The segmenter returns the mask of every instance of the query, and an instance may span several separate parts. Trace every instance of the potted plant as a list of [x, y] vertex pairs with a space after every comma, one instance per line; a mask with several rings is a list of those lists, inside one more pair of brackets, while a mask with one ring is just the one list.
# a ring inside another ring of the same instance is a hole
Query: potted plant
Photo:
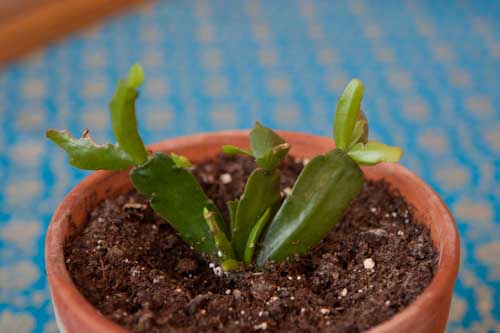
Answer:
[[94, 144], [87, 129], [78, 140], [66, 131], [48, 130], [47, 136], [66, 151], [73, 167], [97, 171], [74, 188], [58, 207], [50, 224], [46, 242], [47, 272], [59, 329], [69, 332], [183, 331], [208, 330], [242, 331], [293, 330], [302, 331], [331, 330], [352, 332], [443, 332], [446, 323], [453, 287], [458, 271], [459, 249], [457, 232], [449, 211], [431, 188], [404, 167], [394, 163], [401, 159], [401, 149], [368, 140], [368, 123], [361, 109], [363, 86], [357, 78], [351, 81], [338, 102], [334, 125], [335, 146], [331, 139], [291, 132], [275, 132], [259, 123], [250, 131], [233, 131], [197, 135], [165, 141], [145, 148], [137, 129], [135, 103], [144, 75], [140, 65], [133, 65], [126, 79], [120, 81], [110, 105], [112, 124], [117, 144]]

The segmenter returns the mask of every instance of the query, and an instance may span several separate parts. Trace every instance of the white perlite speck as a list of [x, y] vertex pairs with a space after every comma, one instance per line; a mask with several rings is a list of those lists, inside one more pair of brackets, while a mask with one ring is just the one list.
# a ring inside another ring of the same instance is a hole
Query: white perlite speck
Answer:
[[224, 272], [222, 268], [223, 267], [216, 266], [218, 267], [213, 268], [213, 271], [216, 276], [221, 277], [222, 277]]
[[283, 193], [288, 196], [289, 195], [291, 194], [292, 190], [290, 187], [287, 187], [283, 189]]
[[345, 297], [347, 295], [348, 291], [345, 287], [343, 290], [342, 288], [341, 295], [343, 297]]
[[254, 326], [254, 330], [266, 330], [268, 326], [266, 322], [262, 322], [261, 324], [255, 325]]
[[363, 265], [365, 269], [374, 269], [375, 265], [375, 263], [373, 259], [372, 258], [368, 258], [363, 260]]
[[320, 311], [321, 314], [325, 315], [330, 313], [330, 310], [326, 308], [321, 308]]
[[223, 184], [227, 184], [232, 182], [232, 177], [229, 173], [225, 173], [221, 175], [220, 174], [220, 179]]

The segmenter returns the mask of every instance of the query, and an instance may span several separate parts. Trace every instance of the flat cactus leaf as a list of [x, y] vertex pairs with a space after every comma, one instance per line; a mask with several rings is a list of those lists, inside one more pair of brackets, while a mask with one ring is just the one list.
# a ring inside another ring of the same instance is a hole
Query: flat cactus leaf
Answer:
[[287, 143], [283, 143], [267, 150], [262, 156], [256, 159], [256, 163], [261, 167], [267, 170], [272, 170], [278, 168], [284, 158], [287, 154], [291, 146]]
[[348, 84], [338, 102], [335, 115], [334, 128], [334, 137], [337, 148], [345, 150], [351, 141], [356, 122], [359, 118], [362, 97], [364, 88], [362, 82], [358, 79], [353, 79]]
[[227, 234], [227, 227], [224, 223], [217, 207], [208, 199], [194, 176], [185, 168], [176, 166], [172, 158], [162, 153], [156, 153], [148, 158], [147, 162], [131, 170], [130, 177], [135, 188], [149, 199], [152, 207], [159, 215], [166, 219], [169, 223], [179, 234], [184, 241], [198, 251], [212, 255], [218, 252], [216, 244], [203, 215], [204, 207], [212, 212], [220, 229]]
[[203, 210], [203, 215], [205, 220], [214, 239], [217, 249], [217, 256], [224, 262], [227, 260], [236, 260], [233, 248], [225, 233], [221, 230], [217, 221], [217, 213], [211, 210], [206, 206]]
[[223, 145], [221, 150], [225, 153], [234, 155], [236, 154], [245, 155], [253, 157], [253, 156], [252, 152], [248, 151], [248, 150], [237, 147], [233, 145]]
[[46, 136], [55, 143], [67, 152], [70, 164], [75, 167], [87, 170], [125, 170], [134, 165], [134, 160], [117, 145], [109, 144], [97, 145], [92, 139], [86, 130], [83, 136], [78, 139], [74, 137], [66, 130], [59, 131], [51, 129], [46, 132]]
[[347, 151], [352, 148], [355, 144], [359, 142], [363, 143], [367, 143], [369, 134], [369, 130], [368, 123], [366, 116], [365, 116], [363, 111], [361, 111], [359, 117], [359, 119], [355, 124], [350, 142], [346, 150]]
[[138, 92], [137, 87], [144, 81], [144, 74], [140, 66], [137, 64], [131, 67], [127, 80], [120, 80], [114, 96], [111, 101], [109, 106], [111, 114], [112, 123], [114, 134], [119, 146], [128, 154], [132, 157], [137, 164], [141, 164], [145, 162], [148, 155], [138, 131], [135, 107], [135, 103], [138, 96]]
[[243, 260], [245, 264], [249, 264], [252, 262], [256, 246], [262, 232], [264, 228], [270, 219], [271, 215], [271, 208], [267, 208], [264, 213], [259, 219], [255, 225], [252, 229], [247, 241], [244, 254]]
[[260, 266], [269, 261], [279, 262], [295, 254], [303, 254], [313, 247], [326, 236], [341, 218], [347, 205], [361, 190], [364, 179], [363, 173], [355, 162], [341, 150], [335, 149], [324, 155], [317, 156], [306, 165], [299, 176], [290, 194], [281, 206], [261, 238], [261, 246], [258, 252], [256, 261]]
[[170, 153], [170, 156], [174, 163], [177, 167], [181, 167], [188, 168], [192, 166], [192, 164], [188, 158], [184, 156], [175, 154], [176, 153]]
[[276, 206], [281, 202], [280, 191], [280, 172], [277, 170], [268, 171], [257, 167], [252, 173], [247, 180], [244, 192], [239, 201], [234, 222], [231, 229], [233, 246], [238, 259], [242, 260], [244, 255], [248, 238], [254, 226], [267, 208], [272, 207], [273, 213], [276, 211]]
[[361, 165], [374, 165], [383, 162], [397, 162], [401, 159], [403, 152], [401, 148], [397, 147], [389, 146], [379, 142], [372, 141], [365, 144], [361, 143], [356, 144], [348, 151], [348, 155], [354, 160]]
[[255, 158], [258, 165], [263, 168], [270, 170], [274, 169], [279, 165], [290, 149], [290, 145], [283, 140], [280, 136], [269, 128], [262, 125], [258, 122], [256, 122], [254, 127], [250, 133], [250, 144], [253, 155]]
[[284, 139], [280, 137], [277, 133], [257, 122], [256, 122], [253, 128], [250, 133], [250, 143], [252, 151], [255, 157], [258, 158], [264, 155], [268, 150], [277, 146], [281, 144], [285, 143]]
[[231, 200], [227, 202], [226, 203], [228, 210], [230, 222], [229, 229], [232, 230], [233, 226], [234, 226], [236, 217], [237, 209], [239, 201], [237, 200]]

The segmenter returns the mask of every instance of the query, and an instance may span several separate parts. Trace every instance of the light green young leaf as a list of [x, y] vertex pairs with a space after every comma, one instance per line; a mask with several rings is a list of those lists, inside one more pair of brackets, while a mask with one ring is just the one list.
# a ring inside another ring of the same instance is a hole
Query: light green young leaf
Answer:
[[161, 153], [156, 153], [148, 158], [147, 162], [132, 169], [130, 175], [132, 182], [136, 189], [147, 197], [150, 201], [152, 208], [170, 224], [179, 234], [181, 238], [199, 252], [214, 254], [218, 251], [213, 237], [203, 216], [203, 209], [208, 208], [214, 215], [220, 229], [228, 234], [226, 226], [217, 208], [206, 196], [196, 179], [187, 169], [177, 167], [171, 157]]
[[59, 131], [51, 129], [46, 132], [47, 137], [66, 151], [70, 159], [70, 164], [78, 168], [88, 170], [125, 170], [134, 165], [134, 160], [117, 145], [109, 144], [97, 145], [91, 138], [87, 130], [80, 139], [75, 138], [66, 130]]
[[223, 145], [222, 147], [222, 151], [227, 154], [236, 154], [247, 155], [253, 157], [252, 151], [251, 153], [250, 151], [231, 145]]
[[349, 150], [348, 155], [354, 160], [358, 163], [362, 165], [372, 165], [383, 162], [397, 162], [401, 159], [403, 152], [401, 148], [397, 147], [389, 146], [379, 142], [372, 141], [365, 144], [361, 143], [357, 143]]
[[236, 260], [233, 248], [230, 241], [227, 238], [225, 233], [221, 230], [218, 222], [217, 221], [217, 213], [210, 210], [210, 208], [205, 207], [203, 210], [203, 215], [205, 220], [214, 239], [218, 251], [217, 253], [219, 258], [224, 262], [227, 260]]
[[135, 63], [131, 68], [127, 79], [119, 81], [115, 94], [109, 105], [111, 116], [113, 129], [115, 137], [120, 147], [129, 155], [133, 158], [136, 164], [141, 164], [146, 161], [148, 154], [145, 148], [142, 140], [138, 132], [135, 108], [135, 102], [138, 96], [137, 87], [144, 81], [144, 75], [141, 66]]
[[[230, 222], [230, 228], [228, 229], [232, 230], [235, 225], [236, 221], [237, 208], [239, 203], [239, 200], [231, 200], [227, 202], [226, 203], [228, 210]], [[230, 233], [230, 234], [232, 238], [231, 231]]]
[[335, 115], [334, 128], [334, 137], [337, 148], [345, 150], [351, 141], [355, 124], [359, 117], [362, 97], [364, 88], [362, 82], [358, 79], [352, 79], [347, 86], [338, 102]]
[[188, 158], [184, 156], [175, 154], [176, 153], [170, 153], [170, 156], [174, 162], [174, 164], [178, 167], [188, 168], [192, 166], [192, 165]]
[[133, 88], [138, 88], [143, 83], [144, 79], [144, 72], [140, 64], [136, 63], [130, 67], [128, 75], [127, 80], [128, 85]]
[[249, 264], [252, 262], [255, 250], [256, 245], [265, 226], [270, 219], [271, 215], [271, 208], [267, 208], [264, 213], [259, 219], [253, 228], [247, 240], [243, 259], [245, 264]]

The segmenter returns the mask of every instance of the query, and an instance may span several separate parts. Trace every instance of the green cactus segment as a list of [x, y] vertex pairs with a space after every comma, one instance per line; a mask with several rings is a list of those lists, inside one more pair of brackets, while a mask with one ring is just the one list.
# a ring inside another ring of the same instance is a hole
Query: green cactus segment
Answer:
[[271, 213], [271, 208], [267, 208], [264, 213], [259, 219], [253, 228], [248, 238], [245, 249], [244, 256], [243, 260], [245, 264], [251, 264], [254, 256], [255, 248], [262, 232], [267, 223], [270, 219]]
[[215, 213], [214, 217], [220, 229], [227, 234], [227, 229], [216, 206], [209, 201], [196, 179], [189, 171], [184, 168], [175, 166], [174, 161], [167, 155], [160, 153], [155, 153], [142, 165], [131, 169], [130, 177], [135, 188], [149, 199], [152, 207], [155, 211], [168, 221], [171, 226], [177, 231], [182, 239], [196, 250], [203, 253], [212, 254], [217, 253], [217, 247], [203, 215], [204, 207]]
[[173, 161], [175, 165], [175, 166], [179, 167], [188, 168], [192, 166], [192, 164], [189, 160], [189, 159], [184, 156], [175, 154], [176, 153], [170, 153], [170, 156]]
[[284, 158], [287, 154], [291, 146], [287, 143], [283, 143], [267, 150], [262, 156], [256, 159], [256, 163], [261, 167], [267, 170], [272, 170], [278, 168], [280, 164]]
[[357, 143], [349, 150], [348, 155], [354, 160], [358, 163], [362, 165], [374, 165], [378, 163], [385, 162], [397, 162], [401, 159], [403, 152], [401, 148], [397, 147], [389, 146], [379, 142], [372, 141], [365, 144], [361, 143]]
[[231, 229], [233, 246], [238, 259], [242, 260], [244, 256], [247, 241], [252, 230], [259, 219], [264, 213], [267, 208], [271, 207], [274, 213], [276, 210], [276, 206], [281, 202], [280, 191], [280, 173], [278, 170], [268, 171], [257, 167], [252, 173], [247, 180], [244, 192], [240, 199], [236, 212], [236, 217]]
[[349, 82], [337, 104], [337, 107], [335, 115], [334, 128], [334, 137], [337, 148], [345, 150], [351, 141], [356, 122], [359, 120], [361, 103], [364, 88], [362, 82], [358, 79], [354, 79]]
[[366, 143], [368, 140], [369, 131], [367, 118], [365, 116], [363, 111], [361, 111], [360, 114], [359, 119], [355, 124], [350, 142], [346, 150], [347, 151], [353, 147], [357, 142]]
[[256, 122], [253, 128], [250, 133], [250, 140], [251, 148], [256, 158], [263, 156], [269, 149], [277, 146], [281, 144], [285, 143], [284, 139], [280, 137], [277, 133], [257, 122]]
[[47, 137], [68, 153], [70, 164], [75, 167], [87, 170], [125, 170], [134, 165], [134, 160], [117, 145], [109, 144], [97, 145], [92, 139], [86, 130], [84, 134], [80, 139], [75, 138], [66, 130], [59, 131], [51, 129], [46, 132]]
[[208, 207], [203, 208], [203, 216], [213, 237], [216, 246], [218, 250], [216, 255], [224, 262], [227, 260], [236, 260], [233, 248], [225, 233], [221, 230], [218, 222], [217, 221], [217, 213], [213, 211]]
[[232, 230], [236, 222], [235, 222], [237, 211], [237, 209], [239, 202], [238, 200], [233, 200], [226, 202], [226, 203], [228, 210], [230, 222], [230, 230]]
[[138, 131], [135, 109], [135, 102], [138, 96], [137, 88], [143, 81], [144, 75], [141, 67], [137, 64], [131, 67], [127, 80], [120, 80], [114, 96], [109, 105], [111, 116], [113, 129], [115, 137], [120, 147], [133, 158], [136, 164], [141, 164], [145, 162], [148, 155]]
[[236, 154], [245, 155], [253, 157], [253, 156], [252, 152], [249, 151], [235, 146], [233, 145], [226, 145], [222, 146], [222, 151], [227, 154]]
[[279, 135], [270, 129], [262, 125], [258, 122], [256, 122], [254, 127], [250, 133], [250, 143], [252, 151], [258, 165], [263, 168], [269, 170], [275, 169], [279, 165], [290, 149], [290, 145], [283, 140]]
[[129, 71], [127, 79], [127, 84], [132, 88], [138, 88], [143, 83], [145, 75], [143, 70], [140, 64], [136, 63], [136, 64], [132, 65]]
[[358, 165], [341, 150], [336, 149], [324, 155], [317, 156], [306, 165], [296, 181], [291, 193], [281, 206], [261, 239], [261, 247], [257, 256], [257, 264], [261, 266], [268, 261], [278, 262], [295, 254], [303, 254], [323, 239], [340, 219], [349, 202], [360, 192], [364, 179], [363, 174]]

